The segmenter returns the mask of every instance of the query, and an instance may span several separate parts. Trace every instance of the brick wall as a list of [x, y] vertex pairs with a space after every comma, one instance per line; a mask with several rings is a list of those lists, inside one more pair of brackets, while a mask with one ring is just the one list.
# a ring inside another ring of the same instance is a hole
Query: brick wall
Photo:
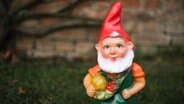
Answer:
[[[171, 50], [178, 49], [183, 52], [184, 44], [184, 2], [181, 0], [117, 0], [122, 2], [124, 7], [123, 12], [123, 17], [122, 22], [125, 29], [132, 37], [134, 42], [136, 46], [136, 50], [140, 50], [143, 54], [153, 54], [161, 50]], [[85, 58], [92, 57], [96, 55], [96, 51], [94, 47], [97, 41], [98, 35], [101, 27], [76, 27], [74, 28], [64, 29], [51, 33], [44, 37], [38, 38], [31, 38], [22, 36], [16, 38], [16, 46], [19, 50], [23, 51], [30, 57], [47, 57], [58, 56], [70, 58], [76, 57], [80, 57]], [[89, 0], [89, 1], [82, 3], [70, 12], [72, 16], [75, 16], [103, 20], [104, 17], [114, 0]], [[20, 26], [24, 26], [40, 28], [46, 28], [53, 25], [57, 24], [61, 24], [65, 20], [61, 18], [43, 18], [45, 19], [29, 20], [24, 22]], [[62, 6], [64, 0], [54, 0], [54, 2], [49, 4], [43, 4], [32, 9], [31, 12], [37, 13], [41, 13], [48, 12], [53, 13], [59, 10]]]

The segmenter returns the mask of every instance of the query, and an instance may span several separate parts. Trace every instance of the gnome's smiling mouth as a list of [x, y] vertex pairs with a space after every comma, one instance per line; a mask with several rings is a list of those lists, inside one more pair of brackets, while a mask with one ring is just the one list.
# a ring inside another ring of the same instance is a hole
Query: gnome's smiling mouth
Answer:
[[110, 61], [115, 62], [117, 59], [118, 58], [114, 57], [110, 59], [112, 60]]

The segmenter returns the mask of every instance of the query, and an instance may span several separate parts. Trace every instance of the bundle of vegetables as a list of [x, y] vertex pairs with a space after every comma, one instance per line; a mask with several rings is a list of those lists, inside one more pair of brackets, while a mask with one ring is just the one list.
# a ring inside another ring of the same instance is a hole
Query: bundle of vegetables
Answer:
[[106, 78], [108, 77], [103, 75], [105, 74], [99, 73], [95, 75], [92, 80], [92, 83], [94, 87], [97, 92], [95, 94], [94, 98], [98, 99], [99, 100], [104, 100], [109, 98], [113, 96], [116, 91], [117, 91], [120, 86], [122, 82], [125, 77], [125, 76], [120, 77], [113, 79]]

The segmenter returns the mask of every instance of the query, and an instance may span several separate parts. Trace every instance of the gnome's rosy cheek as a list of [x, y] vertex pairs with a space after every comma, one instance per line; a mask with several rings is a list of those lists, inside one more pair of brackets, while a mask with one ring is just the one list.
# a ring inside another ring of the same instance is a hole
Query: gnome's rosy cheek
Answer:
[[106, 58], [110, 58], [109, 55], [109, 50], [111, 50], [103, 47], [102, 46], [101, 52], [103, 57]]

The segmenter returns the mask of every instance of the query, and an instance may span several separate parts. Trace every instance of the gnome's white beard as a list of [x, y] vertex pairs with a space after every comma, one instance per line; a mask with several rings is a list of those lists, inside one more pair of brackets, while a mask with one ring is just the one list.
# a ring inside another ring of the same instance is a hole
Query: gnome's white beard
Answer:
[[133, 61], [134, 55], [134, 54], [133, 50], [129, 50], [124, 57], [120, 58], [118, 58], [114, 61], [112, 61], [112, 60], [108, 58], [104, 58], [100, 52], [98, 52], [98, 57], [97, 59], [99, 66], [101, 69], [102, 70], [109, 73], [120, 73], [124, 71], [131, 66]]

